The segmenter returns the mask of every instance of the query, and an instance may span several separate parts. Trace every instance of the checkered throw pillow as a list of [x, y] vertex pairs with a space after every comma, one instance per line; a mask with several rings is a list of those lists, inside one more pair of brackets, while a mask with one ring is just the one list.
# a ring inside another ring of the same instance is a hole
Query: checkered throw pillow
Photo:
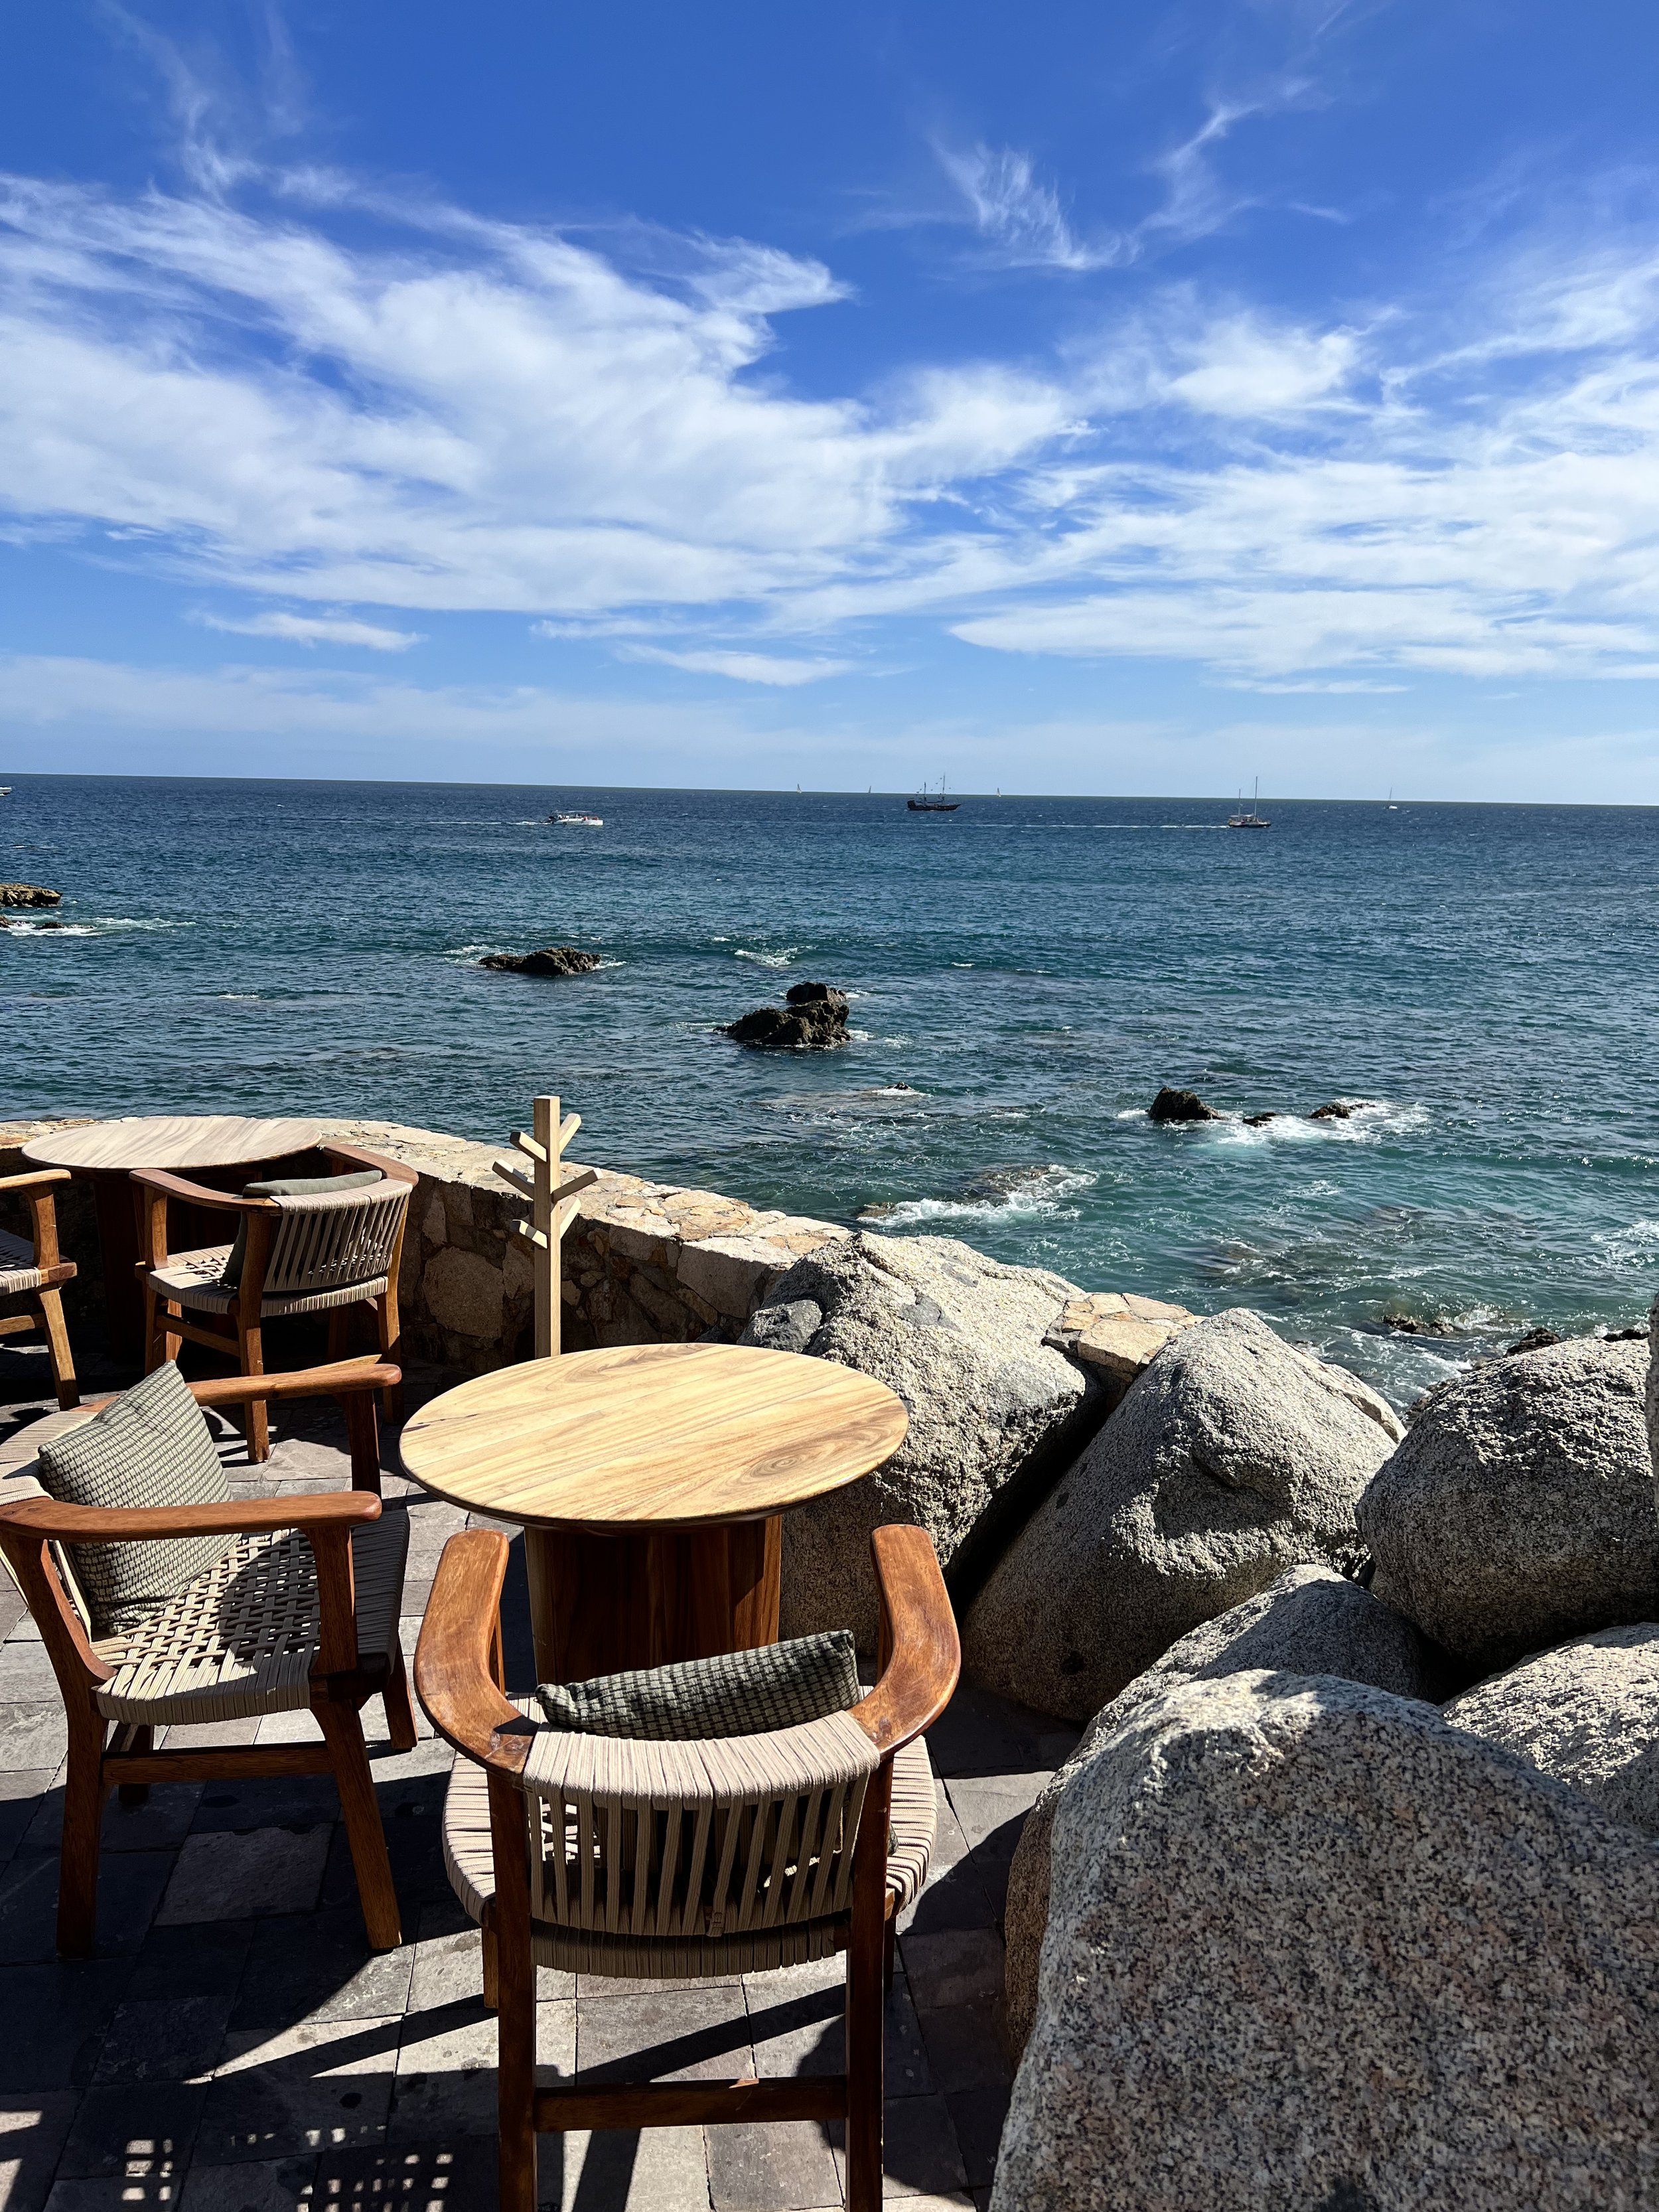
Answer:
[[538, 1686], [536, 1695], [550, 1723], [565, 1731], [632, 1739], [682, 1741], [744, 1736], [770, 1732], [849, 1709], [862, 1695], [853, 1632], [841, 1630], [703, 1659], [599, 1677], [576, 1684]]
[[[91, 1507], [127, 1509], [226, 1501], [231, 1493], [208, 1425], [175, 1364], [167, 1362], [82, 1425], [40, 1444], [37, 1462], [41, 1486], [58, 1502]], [[70, 1560], [89, 1606], [94, 1637], [130, 1629], [222, 1558], [235, 1539], [216, 1535], [154, 1541], [79, 1545], [69, 1547]]]

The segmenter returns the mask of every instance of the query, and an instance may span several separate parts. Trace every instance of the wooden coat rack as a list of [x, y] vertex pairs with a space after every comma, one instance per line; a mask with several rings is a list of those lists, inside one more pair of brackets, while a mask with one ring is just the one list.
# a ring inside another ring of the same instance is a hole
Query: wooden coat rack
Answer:
[[511, 1142], [532, 1163], [529, 1174], [503, 1159], [494, 1162], [495, 1173], [532, 1203], [530, 1220], [518, 1219], [514, 1231], [532, 1246], [534, 1291], [534, 1356], [538, 1358], [557, 1357], [561, 1352], [562, 1293], [561, 1245], [576, 1212], [574, 1195], [597, 1181], [597, 1170], [580, 1170], [561, 1182], [563, 1152], [580, 1126], [580, 1115], [561, 1115], [558, 1097], [539, 1096], [532, 1100], [532, 1131], [514, 1131]]

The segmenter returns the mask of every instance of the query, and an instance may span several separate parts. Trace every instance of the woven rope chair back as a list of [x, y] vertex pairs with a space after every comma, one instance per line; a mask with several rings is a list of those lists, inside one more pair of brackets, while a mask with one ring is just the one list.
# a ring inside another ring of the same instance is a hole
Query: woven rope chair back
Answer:
[[304, 1294], [375, 1279], [386, 1273], [408, 1203], [410, 1185], [387, 1179], [378, 1185], [330, 1194], [275, 1198], [271, 1202], [279, 1209], [264, 1287], [268, 1295]]
[[532, 1912], [538, 1920], [647, 1942], [709, 1939], [772, 1930], [849, 1911], [857, 1826], [878, 1755], [868, 1737], [846, 1713], [769, 1734], [716, 1741], [640, 1742], [538, 1729], [522, 1776], [529, 1818]]

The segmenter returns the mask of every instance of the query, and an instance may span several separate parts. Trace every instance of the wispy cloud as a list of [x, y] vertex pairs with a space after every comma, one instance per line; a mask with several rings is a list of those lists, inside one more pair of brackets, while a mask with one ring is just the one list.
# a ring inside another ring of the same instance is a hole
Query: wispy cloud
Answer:
[[682, 651], [645, 646], [619, 647], [619, 656], [631, 660], [662, 664], [694, 673], [719, 675], [744, 683], [787, 688], [800, 686], [847, 672], [857, 664], [847, 659], [785, 658], [739, 650], [695, 649]]
[[1135, 246], [1129, 236], [1112, 234], [1085, 239], [1073, 228], [1054, 187], [1040, 180], [1031, 155], [1011, 148], [996, 149], [981, 143], [957, 150], [942, 144], [935, 149], [941, 167], [959, 193], [969, 218], [987, 244], [990, 257], [1001, 265], [1085, 271], [1121, 264], [1135, 258]]
[[203, 611], [196, 611], [191, 617], [201, 625], [222, 632], [313, 646], [320, 643], [364, 647], [379, 652], [401, 652], [422, 641], [420, 633], [402, 631], [344, 617], [297, 615], [276, 610], [236, 618]]

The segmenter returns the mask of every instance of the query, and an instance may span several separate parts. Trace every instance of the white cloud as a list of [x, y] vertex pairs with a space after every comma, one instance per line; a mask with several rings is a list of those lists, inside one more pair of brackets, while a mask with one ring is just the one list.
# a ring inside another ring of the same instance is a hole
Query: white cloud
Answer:
[[1135, 249], [1130, 239], [1114, 235], [1087, 241], [1073, 230], [1054, 189], [1038, 179], [1031, 156], [1012, 148], [994, 149], [981, 143], [959, 150], [940, 146], [935, 149], [941, 166], [961, 195], [969, 215], [1000, 265], [1009, 267], [1046, 267], [1078, 272], [1119, 265], [1133, 258]]
[[202, 625], [224, 633], [274, 639], [310, 646], [320, 643], [361, 647], [380, 652], [401, 652], [422, 641], [420, 633], [404, 632], [347, 617], [319, 616], [298, 616], [276, 610], [241, 618], [230, 618], [206, 611], [198, 611], [191, 617]]
[[765, 655], [741, 650], [696, 649], [682, 651], [644, 646], [620, 647], [621, 658], [668, 665], [695, 673], [720, 675], [741, 682], [792, 689], [846, 672], [856, 665], [850, 660], [822, 658], [809, 659]]

